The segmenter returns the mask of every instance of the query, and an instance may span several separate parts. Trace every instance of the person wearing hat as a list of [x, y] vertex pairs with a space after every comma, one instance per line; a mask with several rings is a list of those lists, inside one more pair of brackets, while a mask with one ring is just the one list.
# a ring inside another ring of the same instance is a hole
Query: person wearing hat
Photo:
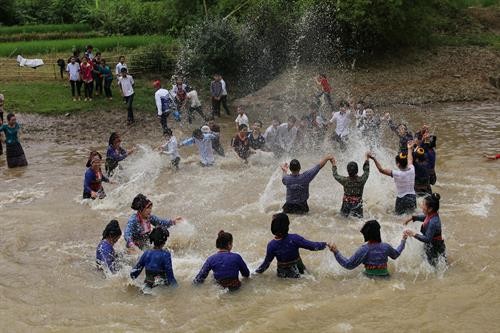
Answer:
[[[331, 155], [326, 155], [312, 168], [300, 174], [301, 167], [300, 162], [296, 159], [291, 160], [290, 165], [286, 163], [281, 166], [282, 172], [283, 170], [282, 182], [286, 187], [286, 201], [282, 208], [284, 213], [291, 214], [306, 214], [309, 210], [307, 202], [309, 195], [309, 185], [310, 183], [329, 160], [330, 162], [334, 157]], [[292, 172], [288, 175], [288, 171]]]
[[213, 166], [215, 162], [213, 151], [212, 142], [217, 139], [216, 135], [210, 131], [210, 127], [206, 125], [199, 129], [195, 129], [191, 137], [184, 140], [180, 143], [180, 147], [185, 146], [189, 146], [195, 144], [198, 148], [200, 156], [200, 164], [204, 167]]
[[312, 251], [319, 251], [325, 249], [328, 243], [324, 242], [312, 242], [297, 234], [289, 234], [289, 225], [290, 223], [288, 215], [284, 213], [279, 213], [272, 216], [271, 231], [275, 238], [268, 243], [266, 254], [264, 261], [255, 272], [260, 274], [265, 272], [269, 267], [275, 257], [277, 260], [277, 276], [281, 278], [300, 278], [301, 274], [304, 274], [306, 269], [300, 256], [299, 249], [306, 249]]
[[90, 155], [86, 165], [87, 169], [85, 173], [84, 179], [83, 192], [83, 199], [102, 199], [106, 197], [103, 186], [102, 187], [102, 182], [110, 182], [109, 178], [104, 175], [101, 168], [102, 157], [100, 153], [96, 151], [92, 151]]
[[116, 255], [113, 247], [120, 238], [122, 234], [119, 224], [117, 220], [111, 220], [106, 226], [102, 234], [102, 239], [98, 245], [96, 251], [96, 262], [98, 269], [102, 269], [106, 272], [115, 273], [118, 269], [116, 261]]
[[155, 102], [157, 110], [157, 114], [160, 119], [160, 122], [164, 133], [168, 127], [167, 121], [168, 117], [172, 111], [172, 109], [174, 106], [174, 102], [172, 97], [170, 93], [167, 89], [163, 88], [159, 80], [156, 80], [152, 83], [155, 90]]
[[342, 202], [341, 213], [344, 217], [348, 217], [350, 215], [361, 218], [363, 217], [363, 203], [362, 199], [364, 187], [369, 175], [369, 160], [370, 154], [368, 151], [363, 165], [363, 174], [360, 178], [358, 175], [358, 164], [353, 161], [349, 162], [347, 166], [348, 177], [340, 176], [337, 171], [337, 167], [335, 158], [332, 159], [332, 171], [334, 179], [344, 187], [344, 193]]
[[380, 224], [375, 220], [370, 220], [364, 224], [360, 231], [363, 234], [365, 243], [355, 252], [353, 256], [348, 259], [342, 255], [334, 243], [329, 244], [330, 251], [333, 252], [338, 263], [345, 268], [351, 270], [363, 264], [365, 268], [364, 275], [371, 277], [388, 277], [389, 273], [387, 267], [388, 258], [397, 259], [405, 248], [406, 240], [408, 236], [407, 232], [403, 233], [402, 239], [400, 245], [395, 249], [389, 244], [381, 241], [380, 228]]
[[134, 98], [134, 87], [135, 83], [133, 77], [129, 75], [126, 67], [121, 67], [121, 75], [119, 78], [119, 85], [121, 93], [124, 98], [127, 105], [127, 110], [128, 112], [127, 117], [127, 121], [130, 126], [134, 121], [133, 108], [132, 106]]
[[128, 220], [124, 235], [126, 245], [130, 252], [139, 252], [139, 250], [143, 250], [149, 246], [149, 236], [155, 227], [165, 228], [166, 229], [182, 221], [183, 217], [176, 217], [173, 219], [163, 219], [151, 214], [153, 204], [147, 197], [142, 194], [138, 194], [132, 201], [131, 208], [136, 211]]

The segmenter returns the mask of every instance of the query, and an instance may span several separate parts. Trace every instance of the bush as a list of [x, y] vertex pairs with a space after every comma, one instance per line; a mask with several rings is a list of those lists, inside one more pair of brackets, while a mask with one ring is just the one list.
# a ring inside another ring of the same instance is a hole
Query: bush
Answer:
[[158, 73], [158, 74], [172, 71], [176, 65], [176, 61], [177, 51], [173, 48], [164, 44], [156, 43], [145, 47], [141, 47], [135, 50], [129, 57], [131, 65], [132, 71], [137, 72]]

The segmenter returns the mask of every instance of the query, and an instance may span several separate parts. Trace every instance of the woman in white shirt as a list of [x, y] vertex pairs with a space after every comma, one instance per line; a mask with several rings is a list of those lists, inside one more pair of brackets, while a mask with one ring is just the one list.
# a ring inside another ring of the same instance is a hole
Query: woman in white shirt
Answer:
[[370, 157], [374, 162], [379, 172], [385, 175], [390, 176], [394, 179], [396, 187], [397, 195], [395, 206], [395, 211], [397, 215], [410, 214], [416, 209], [416, 194], [414, 189], [415, 179], [415, 170], [413, 164], [413, 158], [412, 154], [413, 148], [413, 141], [408, 141], [408, 154], [404, 153], [399, 153], [395, 159], [398, 170], [384, 169], [372, 154]]

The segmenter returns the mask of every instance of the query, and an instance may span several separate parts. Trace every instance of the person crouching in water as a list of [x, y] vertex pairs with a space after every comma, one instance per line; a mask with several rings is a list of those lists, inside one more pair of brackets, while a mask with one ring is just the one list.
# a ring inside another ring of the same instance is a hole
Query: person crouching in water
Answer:
[[213, 166], [215, 162], [212, 145], [213, 140], [217, 140], [217, 136], [211, 132], [209, 127], [205, 125], [200, 129], [195, 129], [191, 137], [182, 141], [179, 147], [186, 146], [196, 144], [198, 148], [200, 156], [200, 164], [204, 167]]
[[161, 227], [166, 229], [182, 221], [182, 217], [177, 217], [173, 219], [163, 219], [151, 214], [153, 203], [142, 194], [138, 194], [133, 200], [131, 208], [137, 212], [130, 217], [127, 224], [124, 235], [127, 247], [131, 253], [136, 253], [148, 247], [148, 242], [149, 236], [154, 229], [152, 227]]
[[[312, 168], [300, 174], [301, 166], [298, 160], [294, 159], [290, 162], [290, 166], [286, 163], [280, 167], [283, 171], [282, 182], [286, 187], [286, 201], [282, 208], [284, 213], [295, 214], [306, 214], [309, 210], [307, 202], [309, 195], [309, 184], [324, 166], [324, 165], [334, 157], [330, 155], [326, 155], [322, 160]], [[287, 174], [290, 168], [291, 174]]]
[[250, 274], [248, 267], [240, 255], [236, 253], [231, 252], [233, 245], [233, 237], [231, 233], [227, 233], [222, 230], [219, 233], [216, 241], [216, 245], [218, 252], [207, 259], [200, 271], [193, 281], [194, 284], [202, 284], [207, 277], [210, 271], [213, 271], [214, 278], [219, 285], [232, 291], [239, 289], [241, 285], [239, 278], [239, 272], [243, 277], [248, 278]]
[[421, 197], [430, 194], [432, 194], [432, 190], [430, 184], [429, 164], [427, 158], [424, 148], [418, 146], [413, 153], [414, 157], [415, 179], [415, 183], [414, 188], [417, 196]]
[[243, 124], [242, 124], [238, 126], [239, 132], [237, 133], [233, 139], [232, 144], [233, 147], [238, 156], [246, 162], [244, 163], [248, 163], [248, 158], [251, 154], [252, 152], [250, 149], [250, 144], [248, 136], [248, 129], [247, 125]]
[[102, 199], [106, 197], [103, 186], [102, 187], [102, 182], [106, 182], [110, 183], [110, 180], [102, 173], [101, 167], [102, 157], [100, 153], [96, 151], [92, 151], [90, 155], [86, 165], [87, 169], [85, 173], [84, 180], [83, 199]]
[[445, 250], [446, 250], [445, 244], [442, 235], [442, 228], [439, 214], [440, 200], [440, 196], [438, 193], [434, 193], [423, 198], [421, 206], [423, 214], [419, 215], [415, 215], [406, 220], [403, 224], [407, 225], [411, 221], [418, 221], [423, 222], [420, 230], [421, 234], [418, 234], [411, 230], [407, 230], [405, 231], [408, 236], [416, 239], [424, 243], [424, 247], [427, 259], [431, 265], [436, 266], [441, 256], [446, 258]]
[[405, 232], [401, 241], [396, 250], [389, 244], [381, 241], [380, 230], [380, 224], [375, 220], [370, 220], [364, 224], [360, 231], [363, 235], [366, 243], [359, 248], [351, 258], [347, 259], [339, 251], [334, 243], [329, 244], [329, 249], [333, 252], [338, 263], [345, 268], [351, 270], [364, 263], [365, 269], [364, 274], [370, 277], [388, 277], [389, 273], [387, 267], [388, 258], [397, 259], [405, 248], [405, 244], [408, 236]]
[[332, 169], [333, 177], [344, 187], [344, 192], [341, 210], [341, 214], [345, 217], [352, 215], [361, 218], [363, 217], [363, 203], [362, 199], [364, 187], [369, 175], [369, 160], [370, 154], [366, 152], [366, 158], [363, 167], [363, 174], [360, 178], [358, 175], [358, 166], [356, 162], [352, 161], [347, 164], [348, 177], [340, 176], [337, 172], [336, 160], [333, 157], [332, 162]]
[[132, 279], [136, 279], [145, 267], [145, 281], [146, 287], [151, 288], [161, 285], [172, 286], [176, 286], [177, 282], [174, 276], [172, 265], [171, 255], [168, 250], [163, 249], [169, 236], [169, 231], [161, 227], [157, 227], [149, 235], [150, 242], [154, 245], [153, 249], [146, 250], [132, 270], [130, 274]]
[[314, 242], [307, 240], [301, 236], [296, 234], [289, 234], [289, 218], [287, 214], [283, 213], [273, 215], [271, 226], [271, 231], [275, 238], [268, 243], [267, 247], [266, 256], [263, 262], [255, 272], [260, 274], [265, 272], [269, 267], [275, 256], [277, 260], [277, 276], [281, 278], [299, 278], [306, 270], [299, 253], [300, 248], [306, 249], [312, 251], [317, 251], [325, 249], [328, 243], [324, 242]]
[[111, 220], [106, 226], [102, 234], [102, 240], [98, 245], [96, 251], [96, 263], [98, 268], [106, 272], [115, 273], [118, 269], [116, 259], [116, 255], [113, 247], [120, 238], [122, 234], [119, 224], [117, 220]]
[[177, 171], [179, 168], [180, 156], [178, 150], [177, 140], [172, 131], [169, 127], [164, 130], [164, 136], [166, 140], [166, 143], [160, 147], [162, 149], [162, 153], [169, 155], [171, 159], [171, 164]]

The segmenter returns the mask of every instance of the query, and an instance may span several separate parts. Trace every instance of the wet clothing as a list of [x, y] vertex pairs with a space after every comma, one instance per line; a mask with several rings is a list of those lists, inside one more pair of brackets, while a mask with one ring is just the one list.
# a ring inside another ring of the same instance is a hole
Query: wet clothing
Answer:
[[395, 210], [396, 214], [400, 215], [405, 214], [412, 213], [416, 206], [416, 195], [414, 187], [415, 183], [415, 169], [412, 164], [410, 167], [404, 170], [392, 170], [391, 175], [394, 179], [396, 187], [397, 192], [397, 196], [395, 206]]
[[186, 90], [187, 85], [186, 84], [176, 85], [178, 84], [174, 85], [173, 84], [172, 93], [175, 97], [175, 98], [178, 108], [181, 106], [186, 98], [186, 93], [187, 95], [185, 88]]
[[175, 224], [172, 219], [162, 219], [154, 215], [150, 215], [147, 220], [143, 220], [139, 213], [136, 213], [131, 216], [128, 221], [124, 234], [124, 238], [126, 242], [126, 247], [131, 247], [134, 245], [138, 247], [142, 250], [150, 245], [149, 239], [149, 235], [153, 229], [153, 227], [159, 227], [168, 228]]
[[369, 276], [388, 276], [389, 274], [387, 267], [388, 258], [397, 259], [405, 248], [406, 241], [403, 239], [397, 249], [395, 249], [390, 245], [386, 243], [376, 242], [368, 242], [363, 245], [355, 252], [353, 256], [348, 259], [343, 256], [338, 250], [335, 254], [335, 258], [340, 265], [345, 268], [351, 270], [364, 263], [365, 268], [365, 274]]
[[105, 168], [107, 175], [111, 175], [113, 171], [117, 166], [118, 168], [118, 163], [126, 158], [128, 155], [125, 149], [119, 147], [116, 149], [111, 145], [109, 145], [107, 149], [106, 156]]
[[250, 155], [250, 145], [248, 136], [244, 136], [243, 138], [238, 134], [236, 134], [236, 135], [233, 139], [232, 145], [235, 151], [240, 158], [244, 160], [247, 160]]
[[170, 156], [172, 165], [177, 168], [180, 161], [180, 154], [179, 156], [177, 141], [175, 136], [172, 136], [162, 147], [164, 153]]
[[87, 168], [84, 178], [83, 193], [83, 199], [87, 199], [91, 198], [91, 191], [98, 193], [97, 199], [103, 199], [106, 195], [102, 186], [102, 182], [109, 182], [109, 180], [106, 176], [105, 177], [100, 169], [97, 173], [91, 168]]
[[181, 146], [187, 146], [195, 144], [197, 145], [200, 154], [201, 164], [204, 166], [211, 166], [215, 163], [215, 159], [213, 154], [212, 141], [218, 137], [214, 133], [203, 133], [203, 139], [198, 139], [193, 137], [186, 139], [182, 141]]
[[337, 166], [332, 166], [333, 177], [342, 185], [344, 189], [344, 193], [342, 206], [341, 211], [342, 215], [347, 216], [351, 215], [358, 217], [363, 217], [363, 212], [362, 199], [364, 187], [369, 175], [369, 162], [370, 161], [366, 160], [363, 165], [363, 174], [361, 177], [357, 176], [351, 177], [340, 176], [337, 172]]
[[270, 151], [275, 151], [276, 148], [279, 147], [279, 144], [278, 129], [271, 125], [266, 130], [263, 135], [266, 145], [267, 149], [272, 150]]
[[145, 283], [148, 287], [152, 288], [159, 285], [165, 285], [176, 286], [177, 282], [174, 276], [172, 265], [171, 255], [169, 251], [162, 249], [151, 249], [145, 251], [130, 273], [131, 279], [136, 279], [145, 267]]
[[10, 127], [9, 125], [4, 123], [5, 124], [0, 125], [0, 132], [4, 132], [5, 136], [6, 148], [6, 156], [8, 168], [12, 168], [26, 166], [28, 165], [23, 149], [19, 141], [18, 137], [18, 133], [21, 127], [17, 122], [14, 127]]
[[420, 230], [421, 234], [416, 234], [415, 238], [424, 243], [424, 247], [427, 259], [430, 264], [435, 266], [438, 262], [440, 256], [446, 256], [445, 251], [446, 249], [442, 235], [442, 228], [440, 219], [439, 214], [435, 213], [426, 216], [422, 214], [420, 215], [412, 216], [412, 221], [419, 221], [423, 222]]
[[288, 123], [284, 123], [277, 127], [277, 145], [280, 150], [288, 153], [295, 147], [295, 143], [297, 135], [297, 131], [298, 131], [296, 127], [289, 128], [289, 127]]
[[219, 251], [219, 252], [209, 257], [206, 261], [198, 274], [192, 283], [198, 284], [203, 283], [210, 271], [213, 271], [214, 278], [218, 284], [225, 288], [228, 288], [232, 290], [240, 288], [241, 283], [239, 280], [239, 272], [244, 277], [249, 277], [250, 273], [246, 264], [239, 254], [226, 251]]
[[249, 143], [251, 148], [255, 150], [261, 150], [265, 148], [265, 143], [266, 143], [265, 139], [262, 134], [259, 134], [257, 138], [256, 139], [251, 131], [249, 134], [248, 132], [248, 137]]
[[[307, 205], [307, 201], [309, 197], [309, 184], [315, 177], [319, 172], [321, 168], [319, 164], [301, 174], [293, 175], [294, 174], [287, 175], [283, 175], [282, 179], [282, 183], [286, 186], [286, 202], [282, 210], [286, 213], [305, 213], [309, 211], [309, 207]], [[291, 207], [298, 208], [298, 210], [290, 209]], [[301, 212], [301, 207], [303, 208]]]
[[350, 116], [351, 111], [347, 110], [349, 111], [341, 112], [337, 112], [333, 113], [333, 115], [330, 121], [331, 123], [336, 122], [336, 125], [335, 134], [341, 138], [343, 138], [349, 135], [349, 127], [351, 119]]
[[216, 136], [216, 138], [212, 140], [212, 147], [215, 152], [219, 155], [224, 157], [225, 155], [224, 149], [220, 143], [220, 126], [216, 124], [213, 124], [210, 128], [211, 132], [215, 134]]
[[300, 257], [299, 249], [301, 248], [313, 251], [325, 250], [326, 242], [314, 242], [307, 240], [301, 236], [296, 234], [289, 234], [281, 239], [275, 239], [270, 241], [267, 246], [266, 256], [263, 262], [256, 271], [258, 273], [262, 273], [266, 271], [275, 257], [276, 257], [278, 264], [277, 273], [279, 277], [288, 278], [298, 278], [304, 273], [305, 268]]
[[415, 183], [414, 187], [415, 191], [418, 196], [424, 196], [428, 194], [432, 194], [432, 190], [430, 184], [429, 164], [427, 159], [420, 161], [415, 159], [413, 164], [415, 169]]
[[407, 131], [405, 134], [401, 135], [398, 132], [398, 127], [401, 125], [395, 125], [391, 118], [389, 121], [389, 125], [390, 129], [398, 135], [399, 139], [399, 151], [405, 153], [409, 152], [408, 151], [408, 146], [407, 148], [408, 141], [409, 141], [413, 140], [413, 136], [412, 133]]
[[96, 261], [98, 268], [109, 271], [114, 274], [117, 270], [116, 259], [116, 255], [112, 244], [108, 240], [104, 239], [98, 244], [96, 251]]

